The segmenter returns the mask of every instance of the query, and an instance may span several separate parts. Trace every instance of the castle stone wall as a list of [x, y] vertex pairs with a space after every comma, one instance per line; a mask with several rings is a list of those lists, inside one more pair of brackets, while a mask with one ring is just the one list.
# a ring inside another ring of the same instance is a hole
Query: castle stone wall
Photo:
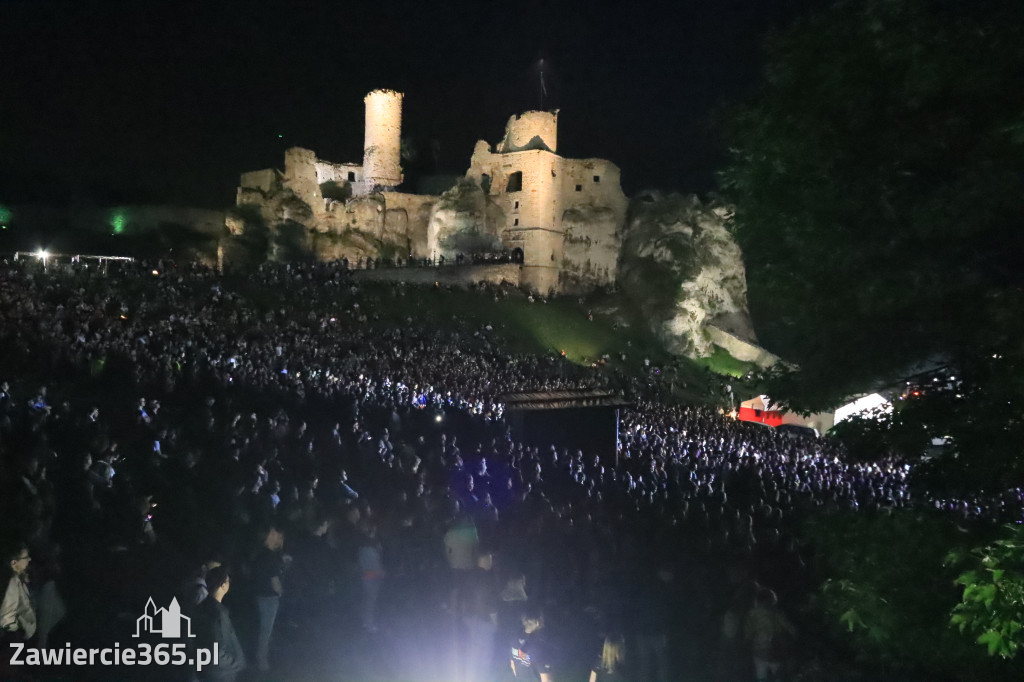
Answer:
[[560, 192], [565, 208], [561, 217], [561, 228], [565, 231], [564, 283], [573, 282], [576, 288], [586, 288], [590, 286], [609, 284], [615, 281], [619, 253], [621, 249], [620, 230], [625, 221], [629, 201], [621, 190], [619, 167], [609, 161], [597, 159], [564, 159], [562, 165]]
[[617, 261], [622, 246], [618, 235], [623, 218], [621, 214], [611, 208], [586, 206], [567, 209], [563, 215], [562, 223], [564, 238], [562, 266], [563, 274], [562, 281], [565, 287], [575, 290], [614, 283], [617, 273]]
[[241, 176], [240, 188], [259, 190], [265, 194], [269, 194], [275, 187], [278, 180], [278, 172], [274, 169], [266, 169], [262, 170], [243, 173]]
[[316, 169], [317, 158], [312, 150], [297, 147], [293, 147], [285, 151], [284, 187], [292, 191], [296, 197], [308, 204], [314, 213], [323, 211], [323, 205]]
[[499, 150], [502, 153], [541, 149], [552, 152], [557, 152], [557, 124], [558, 110], [550, 112], [544, 111], [529, 111], [511, 116], [506, 126], [506, 133]]
[[365, 184], [371, 186], [396, 187], [403, 181], [400, 162], [401, 142], [402, 104], [403, 94], [389, 90], [374, 90], [364, 97], [365, 109], [365, 124], [363, 170]]
[[[556, 188], [558, 157], [550, 152], [538, 150], [499, 156], [502, 168], [508, 175], [514, 172], [522, 172], [522, 190], [518, 192], [504, 193], [502, 198], [508, 222], [506, 227], [515, 227], [515, 218], [519, 219], [519, 227], [537, 227], [556, 230], [559, 226], [557, 218], [560, 200]], [[518, 200], [519, 206], [514, 208]]]
[[565, 198], [566, 208], [583, 205], [601, 206], [619, 210], [624, 218], [628, 201], [621, 189], [620, 177], [622, 172], [613, 162], [600, 159], [562, 159], [560, 190]]
[[459, 254], [494, 251], [500, 249], [498, 226], [503, 225], [503, 218], [495, 206], [478, 185], [471, 181], [464, 180], [440, 196], [433, 208], [428, 223], [427, 255], [433, 258], [445, 257], [452, 260]]
[[560, 274], [558, 268], [554, 267], [528, 266], [524, 266], [521, 271], [520, 286], [531, 292], [546, 296], [559, 291], [559, 282]]
[[502, 233], [502, 241], [505, 247], [512, 251], [521, 249], [524, 257], [521, 284], [532, 291], [546, 295], [553, 289], [558, 291], [560, 267], [563, 259], [564, 237], [559, 231], [536, 228], [509, 228]]
[[[326, 182], [335, 182], [342, 185], [344, 182], [361, 183], [364, 179], [362, 165], [351, 163], [333, 163], [317, 159], [315, 163], [316, 174], [318, 183], [322, 184]], [[351, 172], [352, 177], [348, 176]]]
[[388, 235], [401, 229], [392, 225], [392, 211], [396, 211], [395, 217], [399, 219], [399, 211], [404, 211], [405, 223], [404, 238], [408, 240], [410, 251], [414, 257], [423, 258], [431, 256], [428, 246], [428, 228], [431, 216], [431, 211], [438, 201], [438, 196], [419, 195], [397, 192], [383, 192], [387, 212], [385, 219], [385, 231]]
[[[500, 208], [506, 219], [505, 225], [499, 226], [510, 229], [520, 227], [540, 227], [548, 229], [557, 229], [561, 212], [561, 198], [557, 181], [561, 159], [553, 153], [539, 150], [502, 154], [492, 154], [486, 146], [477, 145], [467, 176], [482, 186], [486, 185], [485, 174], [490, 180], [488, 195]], [[510, 180], [515, 173], [521, 173], [520, 190], [508, 192]]]

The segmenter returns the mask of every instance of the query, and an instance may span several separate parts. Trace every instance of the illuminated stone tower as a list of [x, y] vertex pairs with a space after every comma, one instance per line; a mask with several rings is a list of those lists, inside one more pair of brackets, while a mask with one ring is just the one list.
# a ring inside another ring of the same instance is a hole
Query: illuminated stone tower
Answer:
[[506, 126], [506, 136], [499, 146], [499, 153], [505, 153], [541, 149], [552, 152], [557, 152], [557, 130], [558, 110], [551, 111], [530, 111], [513, 115], [509, 120]]
[[390, 90], [375, 90], [365, 95], [365, 126], [363, 168], [363, 178], [367, 187], [380, 186], [384, 188], [392, 188], [401, 184], [403, 177], [400, 163], [401, 141], [401, 111], [403, 94]]

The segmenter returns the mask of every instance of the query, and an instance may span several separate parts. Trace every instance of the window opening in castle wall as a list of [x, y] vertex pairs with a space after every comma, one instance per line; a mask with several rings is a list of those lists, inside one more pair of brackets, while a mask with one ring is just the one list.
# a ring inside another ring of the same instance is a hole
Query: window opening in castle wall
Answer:
[[522, 170], [509, 174], [506, 192], [517, 192], [522, 190]]

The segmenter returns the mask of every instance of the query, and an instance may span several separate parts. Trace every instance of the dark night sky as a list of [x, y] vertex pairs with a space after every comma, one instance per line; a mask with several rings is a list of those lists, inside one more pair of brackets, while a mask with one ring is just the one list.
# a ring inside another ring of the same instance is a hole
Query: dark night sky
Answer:
[[305, 146], [331, 161], [361, 161], [364, 93], [380, 86], [405, 92], [404, 134], [412, 137], [426, 160], [432, 138], [441, 142], [440, 172], [465, 173], [475, 140], [499, 141], [508, 115], [540, 105], [535, 62], [543, 54], [551, 65], [548, 107], [560, 107], [559, 152], [567, 156], [609, 158], [621, 167], [627, 193], [648, 187], [700, 192], [713, 187], [712, 171], [722, 158], [711, 122], [718, 105], [743, 98], [757, 82], [762, 68], [761, 43], [770, 27], [781, 25], [813, 0], [680, 0], [675, 2], [610, 4], [524, 0], [428, 3], [348, 2], [137, 2], [0, 0], [0, 201], [15, 201], [33, 181], [62, 195], [88, 194], [99, 188], [116, 188], [127, 198], [222, 207], [232, 204], [239, 173], [282, 164], [284, 147]]

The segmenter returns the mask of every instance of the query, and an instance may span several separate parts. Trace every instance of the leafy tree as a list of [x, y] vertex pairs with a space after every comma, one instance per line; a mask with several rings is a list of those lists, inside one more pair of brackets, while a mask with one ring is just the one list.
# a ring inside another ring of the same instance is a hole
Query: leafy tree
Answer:
[[947, 364], [958, 377], [959, 391], [929, 394], [910, 414], [931, 435], [950, 435], [956, 464], [987, 458], [972, 486], [1003, 485], [1024, 467], [1024, 429], [1020, 417], [1024, 384], [1011, 374], [1024, 367], [1024, 195], [1020, 188], [1024, 157], [1024, 5], [1014, 0], [982, 0], [970, 4], [937, 0], [871, 0], [843, 2], [803, 19], [770, 41], [765, 83], [755, 98], [736, 112], [727, 127], [732, 159], [721, 175], [723, 190], [736, 208], [734, 228], [746, 259], [751, 310], [761, 339], [799, 366], [776, 370], [770, 378], [772, 394], [800, 411], [832, 407], [846, 396], [892, 381], [925, 363]]
[[[852, 512], [816, 515], [803, 532], [815, 549], [814, 570], [823, 581], [815, 597], [815, 612], [825, 616], [824, 631], [843, 635], [863, 665], [880, 664], [886, 669], [913, 673], [931, 681], [951, 679], [985, 681], [1020, 678], [1020, 665], [986, 659], [984, 650], [949, 626], [950, 612], [957, 603], [956, 570], [944, 561], [951, 548], [967, 552], [970, 538], [945, 515], [904, 511], [878, 513]], [[884, 679], [908, 679], [902, 676]]]
[[848, 458], [859, 461], [871, 461], [895, 452], [906, 451], [924, 451], [928, 444], [927, 434], [915, 418], [908, 419], [912, 414], [910, 410], [897, 410], [877, 408], [868, 412], [853, 416], [837, 425], [829, 432], [829, 436], [841, 440], [845, 445]]
[[956, 582], [964, 587], [961, 601], [954, 609], [950, 620], [960, 631], [976, 635], [978, 643], [986, 646], [989, 654], [1009, 658], [1016, 656], [1024, 646], [1024, 526], [1014, 525], [1007, 527], [1005, 536], [986, 546], [972, 550], [969, 555], [959, 552], [951, 553], [947, 563], [955, 565], [968, 563], [968, 569], [961, 574]]

